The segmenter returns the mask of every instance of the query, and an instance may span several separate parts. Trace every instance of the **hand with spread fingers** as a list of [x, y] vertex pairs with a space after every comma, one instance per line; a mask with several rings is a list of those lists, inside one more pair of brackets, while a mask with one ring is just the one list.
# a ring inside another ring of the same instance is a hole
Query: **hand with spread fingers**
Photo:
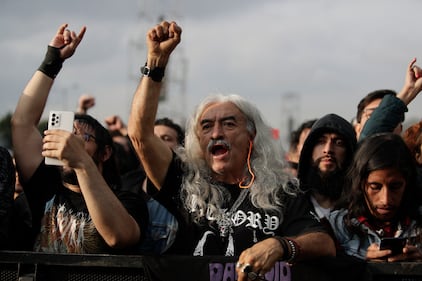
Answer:
[[60, 54], [60, 58], [64, 60], [72, 56], [74, 53], [77, 47], [83, 38], [86, 31], [86, 27], [84, 25], [81, 29], [78, 35], [73, 31], [67, 30], [68, 24], [62, 24], [59, 28], [56, 34], [49, 44], [49, 46], [59, 49]]
[[405, 81], [402, 89], [398, 95], [396, 96], [399, 98], [407, 105], [421, 92], [422, 88], [422, 69], [418, 66], [416, 64], [416, 58], [413, 58], [409, 64], [408, 65], [406, 72]]
[[[73, 127], [73, 132], [56, 129], [44, 130], [44, 136], [39, 132], [38, 125], [50, 95], [53, 84], [63, 66], [63, 62], [74, 54], [86, 31], [85, 25], [78, 34], [68, 29], [68, 23], [60, 26], [52, 37], [43, 60], [23, 90], [12, 118], [12, 128], [14, 153], [16, 164], [20, 169], [20, 177], [26, 184], [23, 188], [31, 191], [31, 196], [27, 196], [33, 223], [38, 226], [32, 231], [33, 237], [29, 237], [33, 250], [52, 253], [77, 253], [81, 254], [92, 253], [133, 253], [137, 250], [148, 221], [148, 212], [145, 200], [137, 195], [120, 192], [121, 181], [112, 137], [106, 128], [95, 118], [87, 114], [74, 114], [74, 118], [68, 119]], [[44, 161], [45, 156], [62, 160], [63, 166], [49, 165], [52, 163]], [[86, 111], [94, 100], [87, 99], [87, 103], [82, 105]], [[60, 113], [54, 118], [60, 123], [64, 117]]]

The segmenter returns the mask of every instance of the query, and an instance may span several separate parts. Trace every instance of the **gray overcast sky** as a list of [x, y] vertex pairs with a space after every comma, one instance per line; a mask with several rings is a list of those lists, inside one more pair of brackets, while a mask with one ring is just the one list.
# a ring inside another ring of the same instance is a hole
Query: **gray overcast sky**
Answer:
[[[419, 26], [422, 0], [290, 0], [256, 1], [236, 0], [228, 1], [166, 0], [127, 0], [115, 1], [3, 0], [0, 6], [0, 59], [2, 66], [0, 70], [1, 94], [0, 115], [13, 111], [21, 91], [43, 58], [47, 45], [61, 23], [69, 23], [71, 29], [78, 31], [84, 24], [88, 28], [85, 37], [74, 56], [66, 62], [56, 81], [46, 108], [74, 110], [80, 94], [90, 94], [96, 97], [97, 105], [89, 112], [102, 121], [107, 115], [118, 114], [127, 122], [132, 97], [139, 74], [139, 66], [145, 62], [144, 36], [146, 32], [162, 16], [169, 20], [176, 20], [183, 29], [182, 42], [176, 50], [166, 74], [168, 80], [167, 101], [161, 104], [160, 115], [168, 115], [180, 123], [192, 112], [195, 105], [210, 92], [238, 93], [258, 106], [269, 124], [281, 130], [281, 137], [286, 137], [288, 115], [295, 119], [295, 126], [305, 120], [319, 117], [327, 113], [336, 113], [349, 120], [355, 115], [357, 102], [368, 92], [383, 88], [401, 90], [407, 65], [414, 56], [422, 66], [422, 37]], [[417, 97], [410, 106], [407, 118], [421, 119], [422, 97]]]

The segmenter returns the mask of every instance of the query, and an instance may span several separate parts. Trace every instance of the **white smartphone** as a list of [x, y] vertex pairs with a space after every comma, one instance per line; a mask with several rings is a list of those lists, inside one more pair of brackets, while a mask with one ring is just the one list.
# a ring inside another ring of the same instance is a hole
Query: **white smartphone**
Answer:
[[[74, 113], [75, 112], [69, 111], [58, 111], [52, 110], [54, 111], [50, 111], [49, 115], [48, 124], [48, 130], [57, 129], [65, 130], [71, 132], [73, 131]], [[45, 157], [45, 164], [47, 165], [51, 165], [62, 166], [63, 162], [61, 160], [54, 158], [49, 157]]]

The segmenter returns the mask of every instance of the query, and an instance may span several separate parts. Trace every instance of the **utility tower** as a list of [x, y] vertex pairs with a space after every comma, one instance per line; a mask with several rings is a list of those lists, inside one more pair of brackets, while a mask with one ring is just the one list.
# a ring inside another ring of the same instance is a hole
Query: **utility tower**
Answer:
[[288, 144], [291, 132], [299, 125], [300, 115], [300, 94], [293, 92], [287, 92], [282, 95], [281, 100], [281, 121], [282, 119], [281, 132], [282, 140], [287, 144]]
[[[181, 15], [178, 11], [184, 8], [181, 5], [180, 1], [162, 0], [139, 0], [138, 23], [139, 27], [133, 38], [129, 40], [128, 49], [129, 78], [139, 81], [140, 77], [139, 67], [143, 66], [141, 62], [145, 61], [147, 51], [145, 43], [146, 32], [155, 25], [164, 20], [174, 20], [177, 22], [181, 22]], [[187, 108], [186, 87], [186, 79], [188, 67], [188, 61], [184, 53], [183, 47], [179, 45], [173, 53], [165, 71], [164, 83], [160, 97], [160, 102], [157, 117], [168, 117], [183, 126], [185, 125]]]

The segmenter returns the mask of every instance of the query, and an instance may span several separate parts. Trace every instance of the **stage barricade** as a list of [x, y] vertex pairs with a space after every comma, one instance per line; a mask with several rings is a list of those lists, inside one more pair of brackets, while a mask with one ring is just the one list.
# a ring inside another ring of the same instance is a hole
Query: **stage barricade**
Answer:
[[[63, 254], [50, 254], [27, 252], [0, 251], [0, 281], [77, 281], [81, 280], [88, 281], [155, 281], [159, 280], [170, 281], [236, 281], [235, 266], [236, 258], [231, 257], [213, 257], [169, 256], [155, 257], [149, 256], [91, 255]], [[411, 281], [422, 280], [422, 263], [414, 262], [397, 263], [375, 262], [367, 263], [349, 258], [326, 258], [298, 264], [291, 266], [283, 262], [278, 262], [271, 271], [264, 276], [267, 281], [308, 281], [325, 281], [338, 280], [369, 281]]]

